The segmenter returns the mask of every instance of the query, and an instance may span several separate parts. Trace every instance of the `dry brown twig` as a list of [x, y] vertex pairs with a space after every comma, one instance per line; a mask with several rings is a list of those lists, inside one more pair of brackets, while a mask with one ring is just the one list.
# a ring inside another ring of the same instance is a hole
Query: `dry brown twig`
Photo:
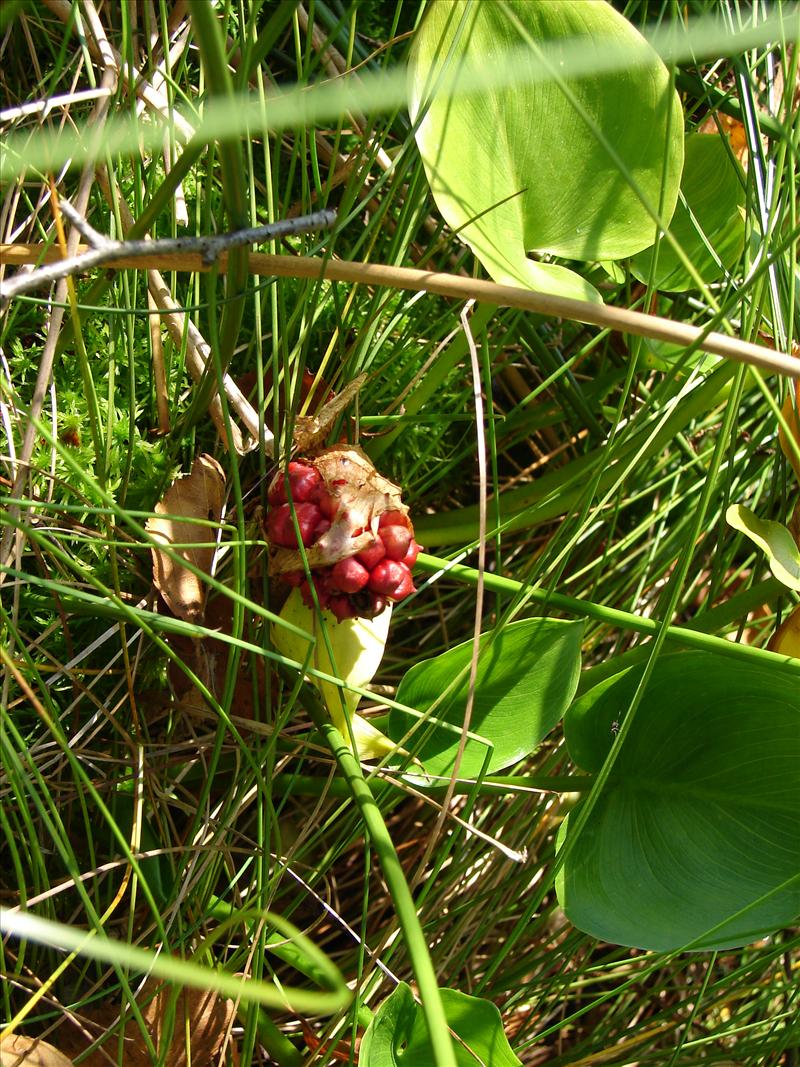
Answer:
[[0, 284], [0, 309], [14, 298], [57, 281], [121, 259], [145, 258], [154, 254], [167, 255], [194, 252], [200, 253], [204, 266], [209, 267], [225, 252], [237, 247], [265, 242], [286, 236], [307, 233], [329, 228], [335, 223], [336, 213], [328, 208], [305, 216], [282, 220], [265, 225], [218, 234], [195, 237], [168, 238], [156, 240], [113, 240], [96, 231], [68, 200], [62, 198], [59, 209], [91, 246], [88, 250], [50, 263]]
[[[766, 373], [777, 373], [793, 379], [800, 379], [800, 358], [712, 330], [629, 309], [558, 296], [453, 274], [380, 264], [311, 257], [251, 253], [247, 268], [255, 275], [279, 276], [332, 281], [426, 292], [461, 301], [472, 298], [479, 302], [520, 309], [671, 343], [753, 366]], [[129, 261], [122, 259], [112, 264], [115, 269], [135, 267], [195, 272], [209, 269], [196, 252], [169, 256], [152, 255]], [[30, 263], [57, 257], [57, 249], [47, 252], [41, 244], [0, 245], [0, 257], [11, 263]], [[220, 267], [224, 267], [226, 256], [220, 256]]]

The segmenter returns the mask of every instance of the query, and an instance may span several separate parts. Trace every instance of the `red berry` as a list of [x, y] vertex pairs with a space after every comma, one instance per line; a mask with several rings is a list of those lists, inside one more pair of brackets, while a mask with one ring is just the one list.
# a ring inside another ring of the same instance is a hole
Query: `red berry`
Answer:
[[[321, 608], [327, 607], [331, 599], [331, 594], [319, 581], [315, 581], [314, 590], [315, 588], [318, 603]], [[309, 582], [305, 579], [300, 586], [301, 597], [304, 603], [311, 608], [316, 608], [314, 597]]]
[[[297, 540], [290, 505], [286, 503], [270, 509], [267, 519], [267, 532], [270, 542], [288, 548], [297, 548]], [[295, 509], [302, 542], [307, 547], [313, 543], [316, 530], [321, 520], [321, 514], [316, 504], [308, 503], [295, 504]]]
[[356, 610], [349, 596], [343, 595], [341, 596], [332, 596], [328, 604], [328, 608], [335, 616], [339, 622], [356, 617]]
[[382, 513], [379, 518], [379, 527], [398, 525], [408, 528], [410, 524], [407, 515], [397, 510]]
[[369, 580], [369, 573], [366, 567], [356, 559], [352, 557], [336, 563], [331, 570], [330, 579], [331, 585], [343, 593], [352, 594], [357, 593], [366, 586]]
[[[315, 467], [308, 464], [296, 461], [288, 463], [289, 487], [292, 498], [295, 504], [315, 501], [325, 488], [322, 477]], [[279, 504], [288, 502], [285, 473], [281, 471], [271, 485], [268, 495], [268, 499], [271, 504]]]
[[403, 563], [385, 559], [377, 563], [371, 572], [368, 585], [372, 592], [385, 596], [393, 600], [401, 600], [416, 590], [410, 572]]
[[270, 542], [287, 547], [295, 547], [296, 538], [292, 522], [290, 509], [288, 503], [270, 508], [267, 518], [267, 535]]
[[[411, 571], [421, 547], [414, 542], [413, 527], [406, 511], [397, 506], [377, 516], [373, 513], [369, 524], [357, 508], [341, 504], [339, 487], [347, 487], [343, 494], [359, 491], [358, 475], [323, 452], [317, 458], [292, 460], [273, 479], [268, 490], [269, 507], [266, 523], [267, 538], [272, 545], [294, 550], [315, 546], [313, 575], [307, 577], [299, 566], [299, 558], [288, 565], [296, 568], [280, 575], [287, 586], [299, 589], [304, 604], [326, 608], [340, 621], [361, 616], [371, 618], [383, 611], [390, 602], [403, 599], [416, 591]], [[353, 550], [358, 542], [372, 541], [368, 547], [332, 565], [325, 565], [325, 557], [340, 555], [340, 544], [349, 537]], [[338, 535], [328, 545], [325, 536], [328, 530]], [[387, 492], [386, 500], [394, 499]]]
[[416, 562], [418, 554], [423, 548], [412, 539], [410, 543], [406, 554], [400, 562], [404, 563], [410, 570]]
[[371, 572], [377, 563], [385, 557], [386, 553], [386, 549], [382, 541], [379, 537], [372, 546], [363, 550], [356, 555], [356, 559], [362, 563]]
[[326, 532], [330, 529], [331, 524], [329, 520], [323, 517], [318, 520], [313, 533], [313, 542], [315, 542]]
[[379, 535], [384, 545], [387, 558], [396, 561], [403, 561], [407, 553], [412, 540], [411, 532], [407, 527], [395, 524], [382, 526], [379, 530]]
[[326, 490], [322, 489], [319, 494], [317, 502], [322, 513], [327, 519], [331, 520], [335, 517], [339, 507], [338, 501], [332, 496]]

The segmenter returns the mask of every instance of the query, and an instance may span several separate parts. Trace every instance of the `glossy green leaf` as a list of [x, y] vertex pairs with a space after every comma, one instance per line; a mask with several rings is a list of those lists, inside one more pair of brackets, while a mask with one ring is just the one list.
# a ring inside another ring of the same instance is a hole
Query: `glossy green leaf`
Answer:
[[[707, 374], [723, 362], [722, 357], [706, 352], [700, 348], [688, 353], [685, 345], [679, 345], [653, 338], [643, 337], [634, 339], [631, 335], [626, 335], [628, 343], [634, 346], [640, 345], [640, 358], [643, 365], [661, 371], [669, 371], [679, 366], [681, 375], [689, 375], [696, 367]], [[668, 318], [672, 316], [674, 301], [671, 297], [664, 295], [660, 302], [659, 310], [661, 315]]]
[[761, 519], [750, 509], [743, 505], [736, 504], [729, 507], [726, 513], [726, 519], [729, 524], [744, 534], [767, 555], [770, 568], [774, 576], [787, 587], [800, 592], [800, 551], [789, 529], [779, 522]]
[[[359, 1060], [360, 1067], [436, 1067], [422, 1010], [416, 1002], [408, 985], [402, 981], [380, 1007], [369, 1024], [361, 1042]], [[499, 1011], [491, 1002], [450, 989], [440, 989], [444, 1009], [449, 1027], [460, 1040], [453, 1043], [457, 1067], [519, 1067], [521, 1062], [511, 1050], [504, 1032]]]
[[680, 365], [682, 375], [686, 376], [697, 368], [704, 373], [709, 373], [723, 362], [723, 358], [698, 348], [687, 356], [685, 346], [662, 341], [652, 338], [640, 338], [641, 346], [641, 361], [643, 366], [667, 372]]
[[[593, 287], [567, 268], [526, 258], [530, 250], [580, 260], [612, 260], [630, 256], [652, 243], [655, 226], [643, 200], [669, 220], [675, 207], [683, 159], [683, 122], [679, 101], [662, 61], [627, 20], [601, 0], [506, 0], [502, 3], [468, 3], [463, 0], [439, 0], [429, 6], [410, 58], [410, 112], [419, 123], [417, 141], [434, 198], [446, 221], [473, 250], [495, 282], [535, 288], [565, 296], [600, 299]], [[504, 63], [519, 78], [513, 85], [475, 89], [475, 80], [489, 64], [495, 70]], [[631, 63], [625, 70], [605, 71], [608, 54], [622, 52]], [[580, 56], [581, 74], [559, 72]], [[634, 179], [635, 190], [620, 169], [620, 163]]]
[[[511, 623], [498, 632], [481, 634], [479, 660], [470, 731], [487, 741], [491, 751], [485, 773], [494, 773], [530, 754], [563, 715], [577, 689], [583, 623], [537, 618]], [[402, 679], [396, 700], [423, 713], [432, 708], [435, 721], [421, 724], [408, 744], [430, 775], [451, 775], [459, 745], [468, 692], [468, 678], [473, 646], [470, 640], [434, 658], [415, 664]], [[488, 744], [468, 739], [458, 775], [472, 778], [482, 772]], [[419, 721], [409, 714], [393, 708], [389, 717], [388, 735], [399, 742]], [[449, 729], [435, 722], [452, 724]]]
[[[713, 653], [681, 653], [660, 658], [603, 789], [557, 878], [558, 898], [572, 924], [603, 941], [661, 951], [739, 947], [792, 923], [800, 913], [800, 694], [796, 678], [783, 675], [772, 667], [739, 663]], [[604, 763], [642, 675], [639, 666], [608, 679], [579, 699], [565, 715], [565, 734], [572, 759], [588, 772], [597, 772]], [[569, 841], [571, 814], [562, 830], [559, 844]]]
[[[686, 139], [684, 168], [681, 183], [681, 195], [670, 224], [670, 231], [703, 281], [709, 283], [716, 281], [739, 260], [744, 244], [744, 213], [745, 193], [743, 173], [720, 135], [694, 134]], [[671, 244], [662, 239], [658, 244], [656, 269], [651, 283], [655, 288], [667, 291], [682, 291], [696, 287], [696, 282], [683, 265]], [[631, 262], [632, 273], [644, 283], [650, 281], [655, 249], [651, 247], [636, 255]]]

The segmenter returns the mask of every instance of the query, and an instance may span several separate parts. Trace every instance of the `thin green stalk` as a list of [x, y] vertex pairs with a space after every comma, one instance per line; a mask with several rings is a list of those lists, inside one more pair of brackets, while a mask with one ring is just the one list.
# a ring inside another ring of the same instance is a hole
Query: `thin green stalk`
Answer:
[[428, 1028], [429, 1038], [437, 1067], [458, 1067], [433, 965], [414, 902], [395, 848], [382, 815], [358, 762], [341, 733], [330, 721], [327, 712], [313, 689], [304, 684], [303, 691], [304, 704], [333, 754], [340, 772], [360, 810], [365, 827], [378, 858], [401, 925], [418, 986], [423, 1010]]
[[73, 280], [69, 278], [68, 283], [70, 318], [73, 331], [73, 338], [78, 357], [78, 362], [87, 408], [89, 426], [95, 457], [95, 472], [100, 484], [105, 485], [106, 465], [103, 453], [103, 443], [101, 419], [97, 394], [80, 325]]
[[[303, 125], [339, 120], [347, 111], [391, 112], [407, 102], [406, 72], [399, 66], [386, 70], [354, 74], [335, 82], [312, 86], [299, 85], [275, 94], [266, 116], [253, 98], [240, 98], [234, 108], [223, 103], [207, 110], [203, 118], [203, 138], [236, 141], [252, 126], [276, 132]], [[123, 154], [162, 147], [163, 129], [159, 124], [143, 125], [127, 115], [112, 116], [103, 130], [103, 141], [92, 136], [84, 123], [41, 130], [33, 140], [27, 130], [10, 134], [0, 164], [0, 178], [8, 183], [27, 170], [55, 170], [71, 159], [74, 166], [99, 157], [107, 148]], [[676, 41], [673, 26], [667, 29], [668, 37], [653, 36], [654, 45], [668, 61], [680, 62], [704, 49], [713, 52], [722, 45], [731, 54], [770, 43], [780, 32], [781, 13], [773, 13], [761, 22], [730, 35], [721, 32], [717, 17], [693, 20], [690, 34]], [[510, 85], [520, 74], [520, 63], [498, 64], [496, 70], [477, 69], [471, 76], [476, 87]], [[206, 6], [206, 0], [198, 0], [189, 6], [194, 19], [197, 7]], [[621, 48], [617, 57], [621, 67], [626, 65], [627, 57]], [[472, 88], [466, 79], [459, 84], [465, 93]], [[587, 53], [577, 56], [585, 64]], [[565, 66], [563, 77], [571, 72]], [[529, 76], [529, 67], [522, 75]]]
[[[532, 586], [525, 583], [486, 572], [484, 579], [487, 590], [514, 596], [524, 594], [536, 602], [571, 614], [584, 615], [611, 626], [653, 637], [661, 632], [663, 623], [614, 608]], [[800, 660], [744, 644], [736, 644], [725, 639], [680, 626], [670, 625], [666, 631], [666, 640], [691, 648], [699, 649], [735, 658], [774, 663], [775, 667], [800, 676]], [[420, 553], [416, 566], [440, 576], [447, 576], [469, 585], [476, 585], [478, 581], [478, 570], [424, 553]]]
[[258, 1007], [255, 1018], [255, 1026], [259, 1041], [264, 1047], [273, 1061], [283, 1067], [302, 1067], [305, 1061], [303, 1056], [291, 1041], [274, 1023], [266, 1010]]

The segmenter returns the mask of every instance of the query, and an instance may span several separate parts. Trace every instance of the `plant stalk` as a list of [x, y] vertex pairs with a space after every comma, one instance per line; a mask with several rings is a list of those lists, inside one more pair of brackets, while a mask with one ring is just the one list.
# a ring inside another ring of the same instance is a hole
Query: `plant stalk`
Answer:
[[437, 1067], [458, 1067], [433, 965], [414, 902], [395, 848], [382, 815], [358, 762], [340, 731], [329, 721], [328, 714], [311, 686], [303, 684], [303, 703], [332, 752], [341, 775], [360, 810], [365, 827], [376, 852], [402, 929], [417, 982], [423, 1011], [427, 1024], [431, 1047]]
[[[714, 331], [713, 322], [701, 327], [625, 308], [583, 301], [451, 274], [388, 265], [309, 257], [252, 253], [249, 258], [249, 271], [256, 275], [303, 278], [427, 292], [460, 301], [471, 299], [501, 307], [512, 307], [678, 345], [690, 352], [699, 350], [756, 366], [768, 373], [776, 373], [800, 380], [800, 359], [783, 352]], [[209, 269], [199, 253], [183, 253], [164, 257], [156, 255], [128, 260], [120, 259], [111, 265], [112, 269], [158, 269], [176, 271], [202, 272]], [[51, 261], [59, 256], [58, 250], [47, 249], [39, 243], [0, 244], [0, 256], [8, 265]], [[228, 262], [223, 254], [219, 261], [222, 267]]]
[[[660, 633], [664, 623], [656, 619], [647, 619], [629, 612], [569, 596], [490, 573], [482, 575], [487, 590], [514, 596], [524, 593], [535, 602], [572, 615], [587, 616], [607, 625], [653, 637]], [[776, 668], [800, 676], [800, 660], [753, 646], [732, 642], [723, 638], [686, 627], [672, 625], [667, 628], [665, 640], [681, 645], [740, 659], [747, 658], [763, 663], [772, 662]], [[468, 585], [476, 585], [480, 576], [476, 569], [420, 552], [416, 565], [421, 569], [447, 576]]]

